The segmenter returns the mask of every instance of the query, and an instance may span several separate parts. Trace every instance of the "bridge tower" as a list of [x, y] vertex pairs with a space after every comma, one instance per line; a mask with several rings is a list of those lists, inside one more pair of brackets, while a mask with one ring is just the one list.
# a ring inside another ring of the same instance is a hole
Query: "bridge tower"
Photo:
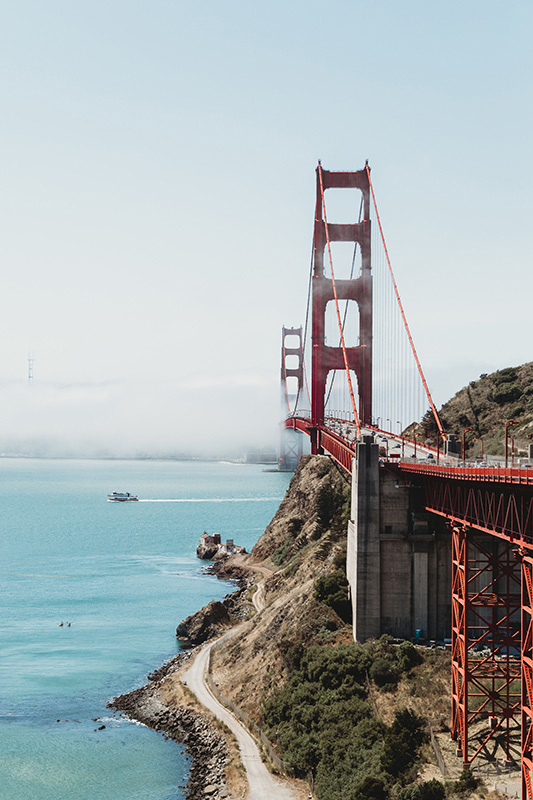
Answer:
[[[291, 414], [290, 402], [291, 398], [290, 388], [288, 382], [290, 378], [296, 379], [296, 393], [294, 397], [295, 403], [302, 394], [304, 378], [303, 373], [304, 358], [303, 345], [303, 332], [302, 327], [296, 328], [290, 328], [283, 326], [282, 331], [281, 356], [281, 392], [282, 416], [286, 416], [287, 412]], [[303, 453], [303, 435], [294, 430], [282, 427], [280, 439], [280, 454], [278, 466], [280, 471], [294, 471]], [[287, 358], [297, 358], [297, 365], [287, 366]], [[291, 342], [294, 337], [297, 337], [297, 344], [286, 345], [287, 336]]]
[[[370, 197], [368, 171], [365, 169], [353, 172], [332, 172], [323, 170], [319, 162], [317, 170], [317, 189], [314, 231], [314, 265], [312, 283], [312, 333], [311, 452], [316, 455], [320, 450], [317, 444], [316, 429], [324, 421], [326, 381], [330, 370], [344, 370], [346, 366], [356, 374], [358, 383], [359, 417], [362, 425], [370, 425], [372, 417], [372, 295]], [[325, 317], [327, 304], [335, 299], [335, 292], [338, 300], [356, 301], [359, 307], [359, 344], [355, 347], [334, 347], [325, 345]], [[328, 242], [352, 242], [360, 245], [362, 262], [360, 275], [352, 279], [334, 280], [325, 276], [324, 263], [325, 252]], [[363, 205], [363, 220], [358, 223], [342, 224], [329, 222], [324, 213], [324, 196], [327, 189], [356, 189], [362, 191]]]

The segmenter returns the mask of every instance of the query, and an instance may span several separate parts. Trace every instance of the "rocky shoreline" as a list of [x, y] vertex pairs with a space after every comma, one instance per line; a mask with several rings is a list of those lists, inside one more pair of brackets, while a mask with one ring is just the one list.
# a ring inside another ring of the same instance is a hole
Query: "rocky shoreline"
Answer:
[[221, 602], [214, 601], [179, 624], [177, 628], [177, 638], [190, 648], [178, 654], [148, 676], [149, 683], [137, 689], [114, 698], [108, 703], [108, 707], [155, 730], [185, 746], [192, 761], [187, 786], [187, 800], [222, 800], [230, 796], [226, 783], [225, 773], [230, 757], [225, 738], [215, 727], [207, 717], [184, 706], [167, 704], [162, 697], [161, 687], [166, 677], [182, 668], [195, 653], [195, 647], [216, 636], [242, 619], [246, 613], [243, 600], [243, 593], [248, 584], [250, 573], [240, 569], [236, 570], [228, 569], [223, 561], [219, 561], [209, 569], [220, 578], [234, 580], [239, 587], [237, 591], [227, 595]]

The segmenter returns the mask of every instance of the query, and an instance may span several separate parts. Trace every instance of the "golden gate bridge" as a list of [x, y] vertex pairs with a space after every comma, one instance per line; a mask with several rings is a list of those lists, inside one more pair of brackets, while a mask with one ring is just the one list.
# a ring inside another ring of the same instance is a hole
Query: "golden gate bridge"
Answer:
[[[533, 751], [533, 471], [508, 462], [508, 428], [515, 423], [510, 419], [505, 426], [505, 460], [497, 463], [467, 463], [465, 445], [466, 427], [459, 438], [444, 430], [426, 380], [407, 321], [386, 246], [368, 163], [355, 172], [327, 172], [319, 162], [316, 172], [316, 203], [306, 322], [302, 328], [282, 328], [282, 394], [286, 412], [285, 429], [307, 435], [313, 454], [329, 454], [352, 479], [352, 519], [349, 530], [347, 568], [354, 612], [354, 638], [383, 634], [388, 588], [382, 585], [394, 577], [401, 594], [401, 580], [438, 581], [439, 568], [447, 574], [443, 582], [448, 594], [449, 619], [443, 620], [451, 635], [452, 673], [452, 735], [465, 768], [470, 766], [491, 740], [499, 742], [508, 763], [512, 763], [512, 730], [521, 730], [522, 799], [533, 800], [531, 776]], [[384, 554], [392, 545], [391, 513], [395, 510], [413, 518], [422, 512], [432, 517], [431, 528], [445, 538], [448, 566], [444, 567], [435, 549], [435, 568], [428, 561], [432, 546], [430, 535], [418, 536], [409, 518], [395, 553], [410, 552], [411, 571], [393, 575]], [[333, 189], [350, 196], [348, 221], [333, 221], [328, 215]], [[428, 586], [411, 589], [423, 620], [431, 613], [419, 606], [431, 602]], [[301, 451], [293, 440], [282, 444], [280, 458], [282, 468]], [[394, 506], [390, 487], [407, 489], [408, 499]], [[447, 615], [446, 604], [435, 599], [432, 615]]]

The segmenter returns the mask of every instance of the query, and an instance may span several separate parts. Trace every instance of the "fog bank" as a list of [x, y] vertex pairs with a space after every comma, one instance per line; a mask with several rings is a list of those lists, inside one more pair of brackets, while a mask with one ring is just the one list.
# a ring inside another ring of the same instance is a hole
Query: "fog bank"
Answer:
[[279, 435], [279, 387], [274, 377], [257, 374], [234, 374], [213, 380], [189, 378], [180, 382], [144, 382], [140, 381], [66, 384], [33, 382], [15, 382], [0, 384], [0, 407], [3, 423], [0, 430], [0, 453], [4, 455], [27, 455], [58, 457], [242, 457], [251, 449], [276, 449]]

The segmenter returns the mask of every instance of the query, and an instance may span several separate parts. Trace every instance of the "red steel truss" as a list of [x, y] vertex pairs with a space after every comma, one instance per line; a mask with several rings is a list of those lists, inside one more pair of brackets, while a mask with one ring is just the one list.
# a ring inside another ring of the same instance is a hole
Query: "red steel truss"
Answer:
[[[423, 465], [409, 464], [403, 461], [399, 466], [402, 474], [416, 473], [418, 482], [424, 489], [426, 510], [443, 516], [455, 523], [461, 523], [505, 540], [509, 540], [527, 550], [533, 550], [533, 476], [531, 470], [521, 469], [492, 469], [488, 476], [476, 475], [486, 470], [460, 470], [446, 467], [425, 469]], [[459, 471], [466, 474], [452, 474]]]
[[[477, 532], [464, 526], [452, 525], [452, 737], [457, 741], [458, 751], [466, 768], [492, 739], [498, 737], [508, 762], [512, 761], [510, 748], [512, 727], [517, 728], [520, 709], [520, 688], [521, 666], [520, 661], [521, 565], [511, 544]], [[471, 729], [483, 720], [489, 720], [489, 726], [479, 726], [483, 733]]]
[[529, 555], [522, 554], [522, 591], [521, 614], [521, 678], [521, 751], [522, 773], [522, 800], [532, 800], [533, 796], [531, 780], [531, 773], [533, 769], [533, 638], [533, 558]]

